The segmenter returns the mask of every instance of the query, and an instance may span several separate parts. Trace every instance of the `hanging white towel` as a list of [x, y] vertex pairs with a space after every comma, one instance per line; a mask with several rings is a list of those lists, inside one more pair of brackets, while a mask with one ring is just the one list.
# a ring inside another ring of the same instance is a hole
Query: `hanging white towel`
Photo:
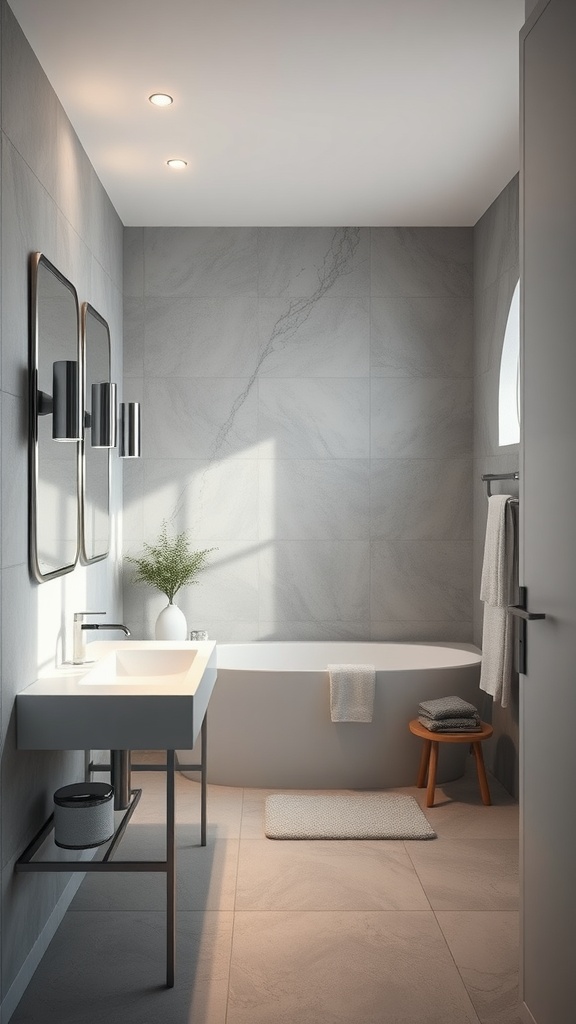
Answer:
[[506, 609], [512, 602], [514, 591], [514, 520], [509, 495], [494, 495], [489, 498], [488, 513], [480, 595], [484, 605], [481, 676], [479, 685], [504, 707], [508, 706], [511, 690], [513, 630], [512, 618]]
[[330, 683], [330, 698], [331, 718], [332, 722], [372, 722], [373, 708], [375, 689], [375, 667], [371, 665], [328, 664]]

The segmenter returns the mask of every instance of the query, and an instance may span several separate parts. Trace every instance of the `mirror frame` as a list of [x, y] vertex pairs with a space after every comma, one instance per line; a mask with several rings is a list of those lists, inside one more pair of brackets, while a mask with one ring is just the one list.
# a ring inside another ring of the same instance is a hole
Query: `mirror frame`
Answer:
[[[38, 555], [38, 535], [37, 526], [38, 504], [38, 475], [39, 461], [38, 442], [39, 432], [38, 428], [39, 398], [38, 392], [39, 348], [41, 341], [39, 333], [38, 298], [39, 300], [38, 275], [40, 266], [45, 266], [72, 294], [76, 312], [76, 357], [81, 375], [80, 326], [80, 312], [77, 292], [73, 284], [40, 252], [33, 252], [30, 258], [30, 296], [29, 309], [30, 313], [29, 346], [29, 429], [28, 450], [29, 456], [28, 515], [28, 543], [29, 565], [32, 576], [39, 584], [73, 571], [78, 561], [80, 548], [80, 527], [78, 474], [76, 471], [76, 544], [74, 560], [47, 572], [42, 571]], [[68, 442], [76, 444], [78, 452], [79, 442]]]
[[[110, 553], [110, 535], [111, 460], [110, 455], [111, 449], [107, 450], [108, 545], [105, 551], [99, 554], [90, 556], [87, 549], [86, 523], [85, 519], [86, 505], [86, 445], [91, 443], [85, 438], [90, 429], [85, 423], [82, 439], [79, 443], [78, 454], [78, 474], [80, 537], [80, 564], [87, 565], [106, 559]], [[107, 341], [108, 380], [111, 381], [111, 346], [109, 326], [107, 322], [89, 302], [83, 302], [81, 308], [80, 354], [83, 406], [85, 414], [90, 390], [89, 384], [86, 379], [87, 355], [87, 321], [88, 315], [92, 316], [105, 328]]]

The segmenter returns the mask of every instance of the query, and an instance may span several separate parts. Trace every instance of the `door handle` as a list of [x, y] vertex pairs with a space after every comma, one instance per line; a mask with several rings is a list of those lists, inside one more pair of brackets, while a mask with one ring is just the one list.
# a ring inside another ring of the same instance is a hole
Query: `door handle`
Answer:
[[527, 603], [527, 587], [519, 587], [519, 603], [516, 605], [510, 605], [507, 609], [511, 614], [517, 617], [521, 620], [518, 625], [517, 636], [517, 667], [520, 674], [526, 675], [526, 622], [533, 620], [542, 620], [546, 618], [545, 613], [538, 613], [528, 612], [526, 607]]
[[510, 613], [526, 621], [535, 620], [542, 620], [546, 618], [545, 613], [537, 613], [529, 612], [526, 607], [527, 601], [527, 587], [519, 587], [519, 603], [516, 605], [510, 605], [506, 608]]

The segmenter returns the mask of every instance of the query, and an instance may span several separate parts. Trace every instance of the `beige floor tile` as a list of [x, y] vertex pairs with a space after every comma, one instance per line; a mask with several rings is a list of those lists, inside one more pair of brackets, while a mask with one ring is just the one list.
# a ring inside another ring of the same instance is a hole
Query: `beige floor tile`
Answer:
[[473, 838], [467, 839], [439, 838], [433, 842], [406, 844], [407, 851], [414, 865], [425, 892], [434, 910], [516, 910], [518, 906], [518, 842], [513, 840], [481, 839]]
[[466, 1024], [477, 1024], [477, 1017], [433, 915], [428, 912], [337, 912], [299, 913], [248, 912], [235, 914], [227, 1024], [330, 1024]]
[[437, 912], [437, 919], [479, 1017], [484, 1024], [508, 1024], [516, 1017], [518, 1002], [519, 936], [519, 925], [518, 914], [514, 912], [483, 911], [469, 912], [458, 911], [454, 912]]
[[265, 840], [240, 840], [236, 910], [429, 910], [430, 906], [402, 841], [278, 841]]
[[493, 777], [489, 776], [492, 805], [484, 806], [481, 800], [475, 766], [470, 757], [465, 775], [460, 779], [436, 787], [434, 808], [426, 808], [426, 790], [414, 787], [399, 789], [395, 791], [413, 795], [420, 805], [439, 836], [466, 838], [472, 837], [517, 840], [519, 832], [519, 805]]
[[[177, 908], [184, 911], [230, 911], [234, 909], [239, 843], [238, 839], [216, 840], [208, 837], [207, 847], [201, 847], [194, 826], [183, 826], [178, 829], [176, 859]], [[166, 904], [166, 875], [162, 873], [113, 873], [104, 875], [98, 874], [87, 875], [71, 905], [71, 911], [163, 911]], [[114, 859], [161, 860], [165, 858], [165, 841], [163, 827], [156, 825], [132, 825], [128, 830]]]
[[[207, 789], [207, 833], [215, 838], [239, 837], [242, 811], [242, 789], [209, 785]], [[164, 772], [134, 772], [132, 774], [132, 787], [142, 789], [142, 795], [133, 820], [138, 823], [155, 823], [165, 820], [166, 798], [166, 777]], [[175, 779], [175, 801], [177, 825], [188, 824], [197, 824], [199, 835], [200, 823], [200, 784], [177, 772]]]
[[233, 915], [216, 913], [178, 915], [176, 982], [174, 989], [165, 989], [165, 932], [164, 915], [155, 913], [74, 913], [66, 916], [11, 1020], [15, 1024], [166, 1024], [225, 1024]]

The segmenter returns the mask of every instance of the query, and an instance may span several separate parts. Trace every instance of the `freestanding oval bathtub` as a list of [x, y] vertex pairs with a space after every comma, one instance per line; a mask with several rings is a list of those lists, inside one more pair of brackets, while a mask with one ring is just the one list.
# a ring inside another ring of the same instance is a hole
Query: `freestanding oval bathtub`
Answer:
[[[218, 675], [208, 711], [208, 781], [220, 785], [269, 788], [385, 788], [415, 784], [422, 745], [408, 732], [408, 721], [417, 716], [419, 701], [455, 694], [480, 707], [479, 675], [481, 652], [473, 645], [456, 643], [258, 642], [243, 644], [217, 644]], [[373, 664], [377, 670], [373, 720], [369, 723], [335, 723], [331, 722], [328, 663]], [[446, 782], [463, 774], [467, 745], [442, 745], [437, 780]]]

